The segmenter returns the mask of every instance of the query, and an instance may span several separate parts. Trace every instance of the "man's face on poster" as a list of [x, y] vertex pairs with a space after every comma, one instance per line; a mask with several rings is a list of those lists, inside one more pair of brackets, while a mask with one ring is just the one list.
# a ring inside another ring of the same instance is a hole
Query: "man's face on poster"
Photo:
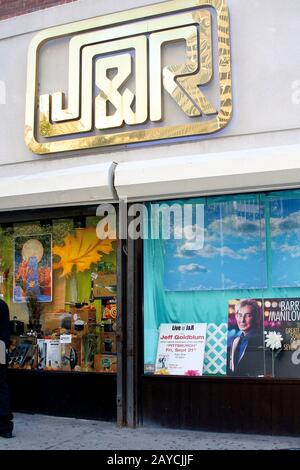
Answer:
[[247, 305], [245, 306], [240, 308], [238, 312], [236, 314], [236, 318], [237, 324], [239, 328], [243, 333], [247, 334], [254, 326], [254, 322], [255, 320], [251, 305]]

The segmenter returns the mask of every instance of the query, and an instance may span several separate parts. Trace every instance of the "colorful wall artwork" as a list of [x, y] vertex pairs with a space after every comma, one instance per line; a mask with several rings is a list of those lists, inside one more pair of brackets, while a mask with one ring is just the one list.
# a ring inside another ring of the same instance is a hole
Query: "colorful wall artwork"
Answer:
[[13, 287], [13, 302], [26, 302], [29, 296], [34, 297], [40, 302], [52, 302], [52, 235], [50, 234], [31, 236], [20, 236], [15, 238], [14, 243], [14, 264]]

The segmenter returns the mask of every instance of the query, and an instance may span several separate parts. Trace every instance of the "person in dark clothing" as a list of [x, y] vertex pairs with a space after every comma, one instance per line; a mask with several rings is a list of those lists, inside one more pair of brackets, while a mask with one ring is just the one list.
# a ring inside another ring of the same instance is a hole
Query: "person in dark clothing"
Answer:
[[0, 437], [8, 438], [12, 438], [13, 422], [13, 416], [10, 409], [10, 401], [9, 390], [6, 378], [7, 369], [5, 353], [8, 348], [9, 344], [10, 331], [9, 326], [9, 310], [7, 305], [4, 301], [0, 299]]
[[229, 361], [228, 365], [229, 367], [228, 374], [238, 376], [256, 376], [263, 375], [264, 371], [264, 366], [263, 335], [261, 317], [261, 310], [256, 300], [252, 299], [244, 299], [237, 305], [235, 317], [239, 331], [230, 345], [228, 357]]

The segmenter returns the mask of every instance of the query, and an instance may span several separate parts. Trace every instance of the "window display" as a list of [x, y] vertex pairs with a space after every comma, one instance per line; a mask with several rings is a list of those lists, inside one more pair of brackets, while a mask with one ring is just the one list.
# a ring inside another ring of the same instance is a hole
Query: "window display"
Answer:
[[9, 367], [17, 369], [28, 369], [76, 372], [97, 372], [116, 373], [116, 339], [115, 335], [117, 311], [116, 300], [116, 239], [98, 239], [96, 230], [100, 217], [88, 217], [55, 219], [5, 225], [0, 227], [0, 295], [8, 304], [10, 311], [11, 342], [9, 352]]
[[[294, 190], [278, 192], [181, 200], [145, 204], [144, 272], [144, 369], [146, 374], [214, 376], [300, 378], [300, 269], [298, 265], [300, 234], [300, 191]], [[196, 362], [193, 350], [200, 346], [196, 341], [192, 348], [185, 332], [185, 345], [178, 346], [175, 340], [175, 331], [170, 333], [170, 338], [163, 337], [166, 344], [162, 352], [161, 328], [190, 325], [206, 327], [204, 359], [200, 353]], [[184, 358], [184, 368], [178, 365]], [[196, 213], [203, 215], [197, 219]], [[177, 346], [178, 354], [174, 354]]]

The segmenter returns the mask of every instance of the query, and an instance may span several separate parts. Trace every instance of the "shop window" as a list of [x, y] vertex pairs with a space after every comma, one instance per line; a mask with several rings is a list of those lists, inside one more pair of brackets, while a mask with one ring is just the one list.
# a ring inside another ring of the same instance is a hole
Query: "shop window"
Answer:
[[96, 217], [76, 217], [72, 218], [43, 220], [30, 223], [17, 223], [0, 226], [0, 296], [8, 303], [11, 320], [11, 343], [9, 353], [9, 367], [17, 369], [56, 370], [74, 372], [95, 372], [116, 373], [116, 366], [116, 240], [100, 240], [95, 230], [100, 219]]
[[146, 374], [168, 375], [300, 378], [300, 270], [298, 260], [300, 253], [300, 195], [298, 191], [170, 201], [145, 204], [144, 275], [144, 369]]

